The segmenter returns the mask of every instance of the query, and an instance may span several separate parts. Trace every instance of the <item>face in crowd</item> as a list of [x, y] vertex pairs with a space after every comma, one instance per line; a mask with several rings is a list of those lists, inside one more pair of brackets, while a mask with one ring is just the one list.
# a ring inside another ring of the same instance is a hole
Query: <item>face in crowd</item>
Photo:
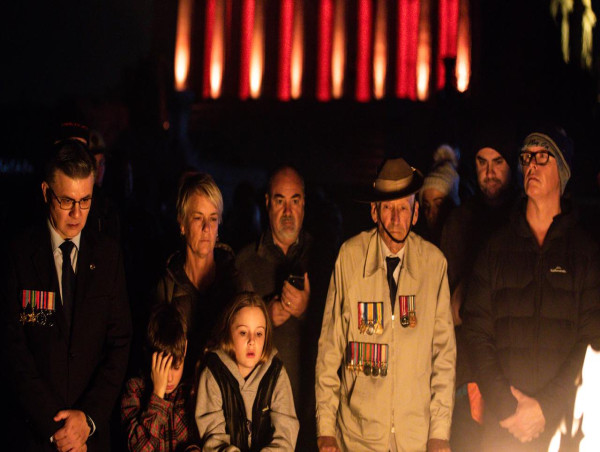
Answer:
[[447, 196], [440, 191], [434, 188], [428, 188], [422, 191], [422, 203], [423, 213], [426, 219], [428, 227], [432, 230], [436, 229], [441, 208]]
[[[403, 243], [394, 242], [390, 236], [397, 240], [403, 240], [409, 231], [410, 227], [416, 225], [418, 218], [418, 203], [413, 195], [403, 198], [375, 203], [371, 203], [371, 214], [373, 221], [377, 224], [378, 232], [386, 245], [393, 253], [397, 253], [403, 246]], [[413, 213], [413, 205], [414, 207], [414, 216]]]
[[287, 250], [297, 239], [303, 224], [305, 200], [303, 183], [297, 172], [290, 168], [285, 168], [275, 175], [272, 180], [269, 192], [266, 196], [266, 206], [268, 214], [274, 242], [283, 249]]
[[63, 239], [72, 238], [78, 235], [85, 226], [91, 205], [94, 182], [94, 175], [92, 172], [87, 178], [71, 178], [60, 170], [56, 170], [50, 181], [43, 181], [42, 188], [44, 199], [49, 208], [49, 218], [50, 222], [53, 227]]
[[234, 319], [230, 331], [236, 362], [242, 376], [246, 378], [258, 363], [262, 356], [265, 342], [266, 326], [266, 319], [262, 311], [259, 307], [254, 306], [250, 307], [245, 307], [239, 310]]
[[502, 155], [492, 148], [486, 147], [478, 151], [475, 158], [476, 164], [477, 181], [480, 189], [483, 194], [487, 199], [492, 201], [497, 200], [508, 187], [510, 182], [511, 172], [510, 167]]
[[[557, 198], [559, 199], [561, 195], [561, 187], [557, 161], [554, 155], [545, 148], [540, 146], [528, 146], [525, 150], [521, 152], [521, 162], [524, 178], [524, 187], [526, 195], [531, 199], [537, 200]], [[528, 158], [529, 162], [525, 162]]]
[[205, 258], [212, 254], [217, 240], [219, 220], [219, 212], [217, 206], [205, 195], [194, 193], [188, 200], [185, 210], [185, 215], [180, 224], [181, 233], [185, 236], [187, 248], [196, 256], [200, 258]]

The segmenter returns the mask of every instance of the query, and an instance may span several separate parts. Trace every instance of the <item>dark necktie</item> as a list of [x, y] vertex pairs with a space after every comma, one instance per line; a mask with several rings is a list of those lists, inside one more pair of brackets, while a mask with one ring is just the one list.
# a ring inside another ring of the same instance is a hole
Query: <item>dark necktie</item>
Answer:
[[75, 289], [75, 274], [71, 262], [71, 253], [75, 244], [69, 240], [65, 240], [60, 246], [63, 255], [62, 270], [62, 293], [63, 309], [67, 326], [67, 330], [70, 330], [70, 326], [71, 320]]
[[394, 277], [394, 272], [399, 263], [400, 259], [399, 257], [386, 257], [387, 271], [387, 277], [390, 295], [391, 306], [393, 315], [394, 311], [395, 301], [397, 289], [397, 285], [396, 281]]

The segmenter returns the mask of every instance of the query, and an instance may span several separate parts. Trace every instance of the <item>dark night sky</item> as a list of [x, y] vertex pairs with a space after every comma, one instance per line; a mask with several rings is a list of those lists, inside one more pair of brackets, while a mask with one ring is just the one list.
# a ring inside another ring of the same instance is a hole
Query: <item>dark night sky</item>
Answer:
[[[2, 134], [6, 136], [4, 154], [17, 155], [23, 138], [31, 138], [49, 113], [68, 100], [90, 99], [96, 102], [117, 98], [129, 107], [133, 121], [155, 128], [160, 124], [147, 112], [158, 109], [156, 75], [160, 54], [168, 65], [171, 61], [175, 2], [164, 0], [59, 0], [61, 1], [7, 2], [2, 9], [2, 28], [3, 65], [0, 102], [4, 117]], [[548, 13], [550, 0], [473, 0], [473, 72], [470, 102], [473, 108], [515, 118], [519, 121], [542, 115], [556, 118], [574, 130], [574, 135], [585, 142], [584, 149], [598, 141], [592, 132], [598, 121], [598, 79], [585, 74], [572, 65], [567, 67], [560, 60], [559, 29]], [[323, 116], [326, 125], [331, 107], [308, 102], [294, 114], [299, 127], [306, 118]], [[381, 114], [388, 115], [389, 107], [355, 106], [350, 101], [348, 129], [352, 128], [353, 108], [357, 117]], [[260, 125], [260, 118], [256, 118], [256, 131], [266, 130], [250, 148], [260, 153], [263, 141], [271, 139], [270, 130]], [[211, 136], [199, 133], [200, 138], [218, 141], [222, 135], [229, 135], [228, 125], [215, 125], [224, 129]], [[288, 106], [264, 107], [266, 118], [279, 117], [277, 110]], [[245, 108], [230, 102], [222, 107], [234, 113]], [[329, 133], [325, 127], [316, 133], [315, 142]], [[595, 54], [599, 51], [597, 25], [595, 41]], [[204, 110], [209, 119], [216, 115], [209, 108]], [[345, 125], [335, 124], [343, 134]], [[599, 0], [592, 2], [597, 13]], [[245, 140], [245, 129], [238, 134]], [[596, 56], [596, 75], [600, 59]], [[418, 142], [417, 134], [412, 140]]]
[[2, 102], [8, 104], [25, 103], [46, 105], [54, 103], [66, 96], [101, 96], [119, 83], [124, 69], [134, 67], [149, 54], [151, 41], [153, 4], [152, 0], [95, 0], [65, 1], [44, 2], [7, 2], [3, 8], [3, 43], [5, 58], [8, 64], [4, 66]]

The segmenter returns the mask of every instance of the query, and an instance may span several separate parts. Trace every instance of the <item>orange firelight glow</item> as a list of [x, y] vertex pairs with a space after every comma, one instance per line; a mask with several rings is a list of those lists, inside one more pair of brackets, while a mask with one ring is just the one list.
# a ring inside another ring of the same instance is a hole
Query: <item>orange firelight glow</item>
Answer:
[[459, 20], [458, 27], [457, 50], [456, 75], [458, 92], [464, 92], [468, 89], [470, 77], [470, 68], [471, 64], [470, 57], [471, 40], [470, 33], [469, 4], [469, 0], [460, 0], [459, 7]]
[[377, 4], [376, 21], [376, 25], [374, 41], [373, 73], [374, 91], [374, 97], [377, 99], [381, 99], [385, 94], [385, 87], [387, 60], [387, 23], [386, 19], [387, 13], [386, 0], [378, 0]]
[[213, 29], [211, 54], [210, 65], [210, 92], [213, 99], [220, 97], [222, 88], [222, 84], [224, 65], [225, 60], [224, 49], [225, 13], [225, 0], [217, 0], [215, 7], [215, 15]]
[[190, 59], [191, 18], [192, 14], [193, 0], [180, 0], [178, 8], [177, 30], [176, 35], [175, 58], [174, 67], [175, 65], [175, 89], [178, 91], [183, 91], [187, 89], [187, 80], [189, 71]]
[[345, 6], [346, 0], [336, 0], [334, 6], [335, 10], [334, 15], [332, 51], [331, 69], [332, 97], [339, 100], [343, 94], [345, 61], [346, 57], [345, 48]]
[[302, 90], [303, 60], [303, 9], [302, 0], [296, 0], [295, 4], [291, 58], [291, 96], [294, 100], [300, 98]]
[[262, 82], [264, 67], [264, 0], [256, 0], [254, 28], [252, 40], [250, 62], [250, 94], [252, 98], [256, 99], [260, 96], [262, 87]]
[[429, 19], [430, 15], [430, 4], [431, 0], [422, 0], [421, 6], [417, 55], [417, 98], [422, 101], [427, 100], [429, 93], [429, 87], [431, 56], [431, 35]]

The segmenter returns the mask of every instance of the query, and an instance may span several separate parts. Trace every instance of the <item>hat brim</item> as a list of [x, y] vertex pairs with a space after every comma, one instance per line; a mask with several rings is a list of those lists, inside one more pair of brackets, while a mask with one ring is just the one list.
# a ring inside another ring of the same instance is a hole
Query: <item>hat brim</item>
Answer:
[[355, 201], [363, 203], [386, 201], [403, 198], [414, 194], [420, 190], [424, 182], [424, 176], [420, 171], [415, 169], [413, 172], [413, 176], [411, 182], [401, 190], [390, 192], [384, 192], [377, 190], [372, 186], [367, 190], [357, 193], [355, 197]]

